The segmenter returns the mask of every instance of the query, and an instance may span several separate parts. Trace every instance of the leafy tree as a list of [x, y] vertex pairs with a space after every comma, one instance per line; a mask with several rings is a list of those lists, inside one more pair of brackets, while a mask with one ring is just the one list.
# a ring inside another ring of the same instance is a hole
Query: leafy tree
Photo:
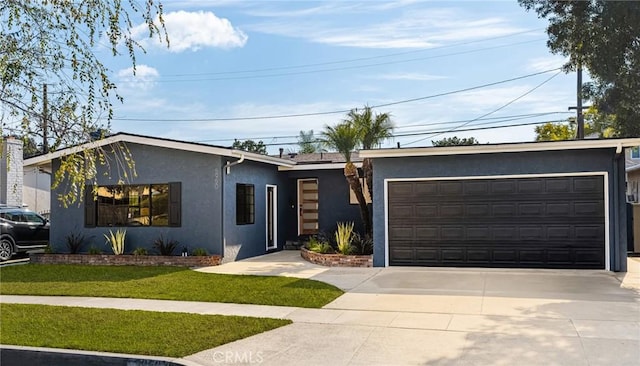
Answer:
[[456, 136], [452, 137], [446, 138], [439, 140], [432, 141], [432, 145], [436, 147], [447, 146], [460, 146], [477, 145], [480, 143], [474, 137], [466, 138], [459, 138]]
[[536, 141], [553, 141], [568, 140], [575, 139], [576, 135], [576, 127], [574, 124], [566, 123], [553, 123], [549, 122], [535, 127]]
[[[98, 57], [96, 51], [100, 47], [106, 47], [114, 57], [126, 53], [135, 69], [137, 51], [145, 52], [136, 41], [132, 32], [137, 22], [147, 24], [148, 36], [163, 39], [168, 43], [162, 15], [162, 5], [156, 0], [146, 0], [143, 5], [135, 0], [118, 1], [104, 0], [71, 1], [5, 0], [0, 3], [0, 17], [2, 24], [0, 31], [0, 124], [21, 122], [22, 135], [41, 138], [43, 150], [57, 149], [90, 141], [89, 132], [97, 130], [104, 124], [100, 120], [106, 120], [107, 126], [113, 115], [113, 100], [124, 101], [116, 92], [116, 85], [110, 80], [109, 71]], [[93, 151], [81, 151], [63, 158], [54, 178], [53, 187], [66, 187], [66, 192], [58, 197], [64, 206], [82, 199], [86, 180], [95, 181], [98, 165], [109, 169], [116, 168], [120, 180], [136, 173], [130, 155], [125, 146], [110, 146]]]
[[[385, 140], [391, 137], [394, 127], [390, 113], [373, 113], [369, 106], [365, 106], [361, 113], [354, 109], [349, 112], [345, 121], [352, 123], [358, 132], [360, 145], [364, 149], [371, 149], [379, 146]], [[370, 197], [373, 197], [373, 165], [371, 159], [367, 158], [363, 160], [363, 171], [369, 192]]]
[[345, 121], [333, 126], [325, 126], [324, 130], [322, 134], [323, 142], [327, 147], [334, 149], [343, 155], [346, 161], [344, 172], [345, 177], [350, 187], [353, 191], [359, 204], [361, 217], [366, 235], [372, 236], [372, 226], [370, 213], [363, 193], [358, 170], [351, 160], [351, 155], [360, 142], [360, 136], [359, 132], [352, 123]]
[[299, 153], [302, 154], [309, 154], [319, 152], [321, 148], [320, 144], [317, 140], [314, 135], [314, 130], [305, 131], [301, 130], [298, 137]]
[[612, 125], [616, 136], [640, 136], [640, 26], [640, 1], [573, 0], [518, 0], [527, 11], [534, 10], [540, 18], [549, 19], [547, 30], [549, 37], [547, 44], [551, 52], [569, 57], [569, 62], [564, 66], [567, 71], [577, 69], [580, 65], [588, 70], [593, 82], [585, 85], [586, 97], [591, 98], [602, 113], [608, 115], [616, 114]]
[[241, 150], [249, 152], [267, 155], [267, 149], [265, 144], [261, 141], [256, 142], [250, 139], [242, 141], [235, 139], [232, 148], [234, 149]]

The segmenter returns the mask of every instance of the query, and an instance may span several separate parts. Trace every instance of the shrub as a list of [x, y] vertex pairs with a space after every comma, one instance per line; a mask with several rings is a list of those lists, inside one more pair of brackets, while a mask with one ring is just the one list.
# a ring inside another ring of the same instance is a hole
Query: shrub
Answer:
[[352, 244], [353, 250], [355, 254], [364, 255], [368, 255], [373, 254], [373, 241], [370, 237], [366, 236], [362, 236], [358, 233], [354, 231], [352, 238]]
[[147, 249], [142, 247], [138, 247], [133, 251], [133, 255], [141, 256], [148, 255], [148, 253]]
[[318, 253], [325, 254], [333, 252], [333, 249], [329, 243], [329, 242], [321, 240], [314, 236], [313, 236], [309, 238], [309, 242], [307, 244], [307, 249], [314, 252]]
[[336, 245], [338, 250], [341, 254], [347, 255], [352, 253], [354, 248], [351, 244], [354, 224], [353, 221], [349, 223], [338, 223], [338, 228], [335, 234]]
[[102, 251], [98, 248], [92, 245], [89, 249], [88, 253], [93, 255], [102, 254]]
[[197, 248], [193, 250], [192, 255], [195, 256], [207, 256], [208, 254], [206, 250], [207, 249], [201, 248]]
[[103, 233], [114, 254], [115, 255], [123, 255], [125, 247], [125, 242], [126, 230], [122, 230], [118, 229], [114, 234], [110, 229], [109, 231], [109, 235]]
[[173, 255], [173, 253], [180, 243], [177, 240], [167, 239], [164, 238], [162, 234], [154, 241], [153, 245], [154, 249], [156, 249], [160, 255], [167, 256]]
[[83, 246], [86, 239], [84, 235], [78, 232], [72, 232], [65, 237], [66, 241], [66, 246], [70, 254], [78, 254]]
[[50, 254], [54, 253], [53, 249], [50, 244], [46, 244], [48, 245], [44, 248], [44, 253], [46, 254]]

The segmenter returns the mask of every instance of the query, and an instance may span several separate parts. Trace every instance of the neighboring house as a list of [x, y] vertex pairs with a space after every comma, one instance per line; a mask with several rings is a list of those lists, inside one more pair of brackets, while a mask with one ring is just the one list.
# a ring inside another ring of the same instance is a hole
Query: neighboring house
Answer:
[[154, 240], [160, 237], [177, 240], [189, 249], [204, 248], [211, 254], [223, 255], [225, 261], [247, 258], [283, 248], [286, 240], [296, 240], [300, 236], [334, 231], [337, 221], [353, 221], [360, 225], [358, 206], [349, 204], [349, 190], [343, 174], [344, 164], [322, 158], [310, 163], [299, 162], [288, 156], [281, 158], [250, 153], [217, 146], [121, 133], [82, 146], [65, 149], [25, 160], [25, 169], [32, 170], [38, 168], [55, 174], [60, 164], [60, 158], [74, 151], [117, 143], [125, 143], [134, 158], [137, 175], [123, 186], [117, 185], [117, 180], [99, 172], [95, 200], [92, 193], [94, 186], [88, 186], [86, 195], [82, 203], [65, 208], [56, 200], [59, 189], [51, 191], [51, 243], [55, 250], [64, 251], [65, 237], [74, 232], [81, 232], [95, 245], [106, 251], [103, 235], [111, 229], [122, 227], [127, 229], [127, 251], [143, 246], [150, 249]]
[[374, 266], [448, 266], [542, 268], [585, 268], [625, 271], [627, 251], [627, 213], [625, 201], [625, 167], [624, 148], [640, 145], [640, 138], [626, 139], [589, 140], [444, 147], [387, 149], [360, 151], [360, 157], [374, 159]]
[[627, 198], [628, 202], [636, 203], [640, 202], [640, 146], [633, 146], [635, 147], [628, 148], [625, 153], [626, 157], [627, 190]]
[[40, 167], [26, 167], [23, 172], [23, 205], [33, 211], [41, 214], [47, 216], [50, 210], [50, 201], [51, 197], [50, 192], [51, 188], [51, 173]]

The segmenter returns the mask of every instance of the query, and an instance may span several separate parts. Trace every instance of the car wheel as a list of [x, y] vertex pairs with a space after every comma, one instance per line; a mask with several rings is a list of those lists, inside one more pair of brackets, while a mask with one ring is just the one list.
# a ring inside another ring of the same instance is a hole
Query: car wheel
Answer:
[[11, 257], [13, 253], [13, 245], [10, 239], [5, 237], [5, 238], [0, 239], [0, 261], [5, 261], [11, 258]]

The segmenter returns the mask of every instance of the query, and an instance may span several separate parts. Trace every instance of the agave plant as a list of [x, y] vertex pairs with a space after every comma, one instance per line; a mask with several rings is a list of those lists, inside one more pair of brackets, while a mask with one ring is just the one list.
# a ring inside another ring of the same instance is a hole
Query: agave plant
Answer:
[[353, 249], [351, 241], [353, 232], [354, 225], [353, 221], [348, 223], [338, 223], [338, 228], [335, 234], [336, 243], [338, 251], [342, 254], [348, 255], [352, 253]]
[[112, 250], [115, 255], [121, 255], [124, 253], [125, 243], [126, 230], [122, 230], [118, 229], [114, 234], [110, 229], [109, 231], [109, 235], [105, 234], [104, 235], [106, 239], [108, 244], [111, 246]]

